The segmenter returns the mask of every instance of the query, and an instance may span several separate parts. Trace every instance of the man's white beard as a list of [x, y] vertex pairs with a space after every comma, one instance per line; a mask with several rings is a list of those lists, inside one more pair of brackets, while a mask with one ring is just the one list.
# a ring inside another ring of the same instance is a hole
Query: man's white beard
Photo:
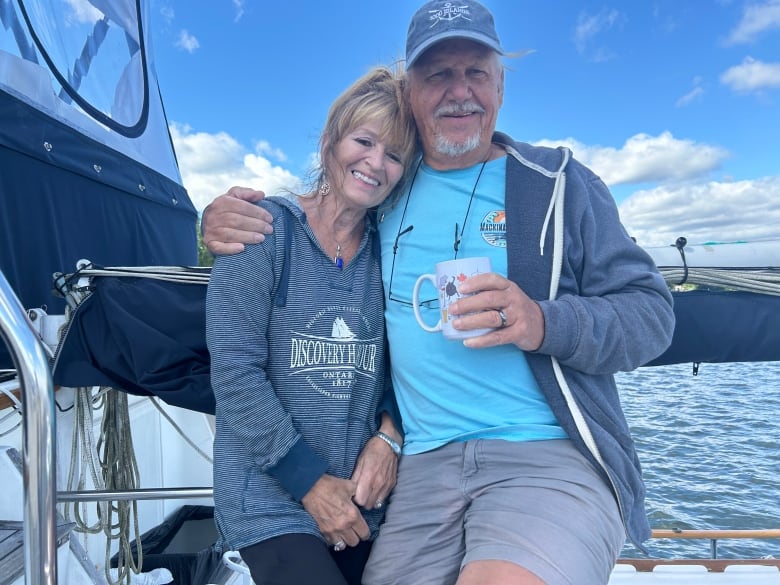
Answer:
[[474, 150], [479, 146], [480, 142], [481, 132], [478, 132], [463, 142], [454, 142], [439, 134], [436, 138], [435, 150], [439, 154], [453, 158], [457, 158]]

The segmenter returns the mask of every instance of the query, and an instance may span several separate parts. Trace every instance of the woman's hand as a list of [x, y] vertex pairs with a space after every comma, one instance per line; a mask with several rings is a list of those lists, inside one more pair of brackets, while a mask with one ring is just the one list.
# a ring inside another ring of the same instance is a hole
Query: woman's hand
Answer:
[[322, 534], [331, 545], [342, 542], [349, 546], [357, 546], [361, 540], [367, 540], [371, 534], [366, 523], [353, 499], [357, 487], [355, 481], [337, 478], [333, 476], [325, 474], [317, 481], [303, 498], [302, 503], [307, 512], [315, 519]]

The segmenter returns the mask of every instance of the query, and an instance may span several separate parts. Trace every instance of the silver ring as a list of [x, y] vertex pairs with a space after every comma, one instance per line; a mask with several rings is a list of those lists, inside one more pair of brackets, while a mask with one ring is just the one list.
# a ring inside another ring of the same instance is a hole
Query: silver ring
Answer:
[[375, 509], [381, 509], [384, 505], [384, 504], [383, 500], [379, 499], [377, 499], [375, 505]]
[[346, 547], [346, 545], [345, 541], [341, 540], [340, 540], [333, 544], [333, 550], [337, 552], [343, 551]]
[[507, 317], [505, 313], [502, 309], [496, 309], [497, 312], [501, 320], [500, 328], [505, 328], [507, 325]]

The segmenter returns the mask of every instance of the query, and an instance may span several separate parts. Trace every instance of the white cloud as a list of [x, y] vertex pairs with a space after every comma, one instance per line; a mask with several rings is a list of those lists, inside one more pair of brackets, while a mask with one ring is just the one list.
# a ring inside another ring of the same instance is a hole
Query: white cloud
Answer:
[[195, 36], [190, 34], [187, 30], [184, 29], [179, 32], [179, 38], [176, 44], [177, 47], [186, 51], [189, 53], [192, 53], [200, 47], [199, 42]]
[[225, 192], [232, 186], [237, 185], [262, 189], [268, 194], [276, 193], [283, 188], [296, 189], [300, 187], [301, 180], [288, 170], [272, 164], [263, 154], [263, 149], [274, 151], [284, 156], [282, 152], [274, 149], [265, 142], [258, 143], [263, 147], [255, 152], [249, 152], [233, 138], [224, 132], [213, 134], [195, 132], [188, 126], [172, 123], [170, 128], [184, 184], [195, 207], [200, 211], [217, 196]]
[[267, 155], [281, 162], [287, 162], [287, 156], [281, 149], [273, 147], [266, 141], [258, 141], [255, 146], [255, 150], [260, 154]]
[[780, 175], [757, 179], [732, 182], [712, 182], [671, 186], [662, 186], [649, 190], [638, 191], [619, 205], [621, 218], [631, 235], [643, 246], [661, 246], [673, 244], [678, 237], [685, 236], [690, 244], [699, 244], [710, 241], [755, 240], [780, 237]]
[[[728, 182], [698, 182], [693, 179], [717, 167], [727, 154], [719, 148], [676, 139], [668, 132], [654, 138], [642, 133], [632, 137], [619, 149], [587, 146], [570, 139], [565, 141], [575, 152], [577, 158], [592, 168], [610, 184], [652, 181], [664, 183], [655, 188], [635, 192], [619, 206], [621, 217], [629, 232], [642, 246], [663, 246], [672, 244], [678, 236], [685, 236], [691, 244], [713, 241], [732, 241], [742, 239], [780, 238], [780, 175], [748, 181]], [[283, 152], [264, 141], [257, 142], [252, 153], [226, 133], [195, 132], [189, 126], [173, 123], [170, 128], [184, 183], [196, 208], [200, 211], [216, 197], [235, 184], [261, 189], [270, 194], [285, 188], [295, 190], [301, 189], [301, 179], [286, 169], [271, 162], [268, 156], [285, 161]]]
[[705, 92], [702, 86], [703, 80], [700, 76], [696, 76], [693, 80], [693, 89], [678, 99], [675, 104], [676, 107], [683, 107], [701, 99]]
[[175, 12], [173, 8], [169, 6], [162, 6], [160, 9], [160, 14], [163, 21], [167, 24], [171, 24], [175, 17]]
[[750, 43], [754, 42], [762, 33], [774, 29], [780, 29], [780, 0], [769, 0], [762, 3], [748, 4], [745, 8], [742, 18], [735, 28], [730, 34], [726, 42], [727, 45]]
[[609, 30], [621, 20], [621, 13], [615, 9], [610, 10], [604, 9], [597, 14], [589, 14], [583, 11], [578, 16], [577, 24], [574, 33], [574, 41], [577, 51], [582, 54], [588, 53], [591, 59], [598, 61], [605, 61], [610, 59], [614, 56], [611, 51], [603, 47], [593, 47], [596, 37]]
[[611, 28], [619, 18], [620, 13], [616, 10], [608, 10], [604, 9], [598, 14], [592, 15], [582, 12], [579, 14], [574, 36], [575, 42], [579, 49], [584, 49], [585, 45], [602, 32]]
[[234, 18], [234, 22], [238, 22], [243, 18], [245, 11], [244, 4], [245, 6], [245, 0], [233, 0], [233, 5], [236, 10], [236, 14]]
[[66, 0], [66, 3], [70, 9], [69, 13], [65, 16], [68, 22], [89, 23], [95, 23], [103, 17], [103, 13], [85, 0]]
[[589, 167], [609, 185], [681, 181], [703, 176], [715, 169], [728, 157], [728, 152], [720, 147], [675, 138], [668, 130], [655, 137], [642, 133], [630, 137], [620, 149], [610, 147], [588, 146], [569, 138], [562, 141], [541, 141], [536, 144], [550, 146], [567, 145], [573, 152], [575, 157]]
[[688, 105], [698, 100], [702, 97], [704, 93], [704, 89], [700, 87], [696, 87], [689, 92], [678, 99], [675, 103], [675, 107], [683, 107]]
[[775, 87], [780, 87], [780, 63], [765, 63], [752, 58], [753, 57], [746, 57], [741, 64], [730, 68], [721, 75], [720, 82], [736, 91], [743, 92], [752, 92]]

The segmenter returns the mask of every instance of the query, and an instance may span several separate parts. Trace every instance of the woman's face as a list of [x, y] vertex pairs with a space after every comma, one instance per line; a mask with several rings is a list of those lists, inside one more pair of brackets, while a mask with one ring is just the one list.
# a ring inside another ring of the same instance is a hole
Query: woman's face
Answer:
[[357, 207], [370, 208], [382, 203], [392, 191], [402, 177], [404, 170], [400, 152], [379, 139], [380, 124], [376, 122], [367, 122], [343, 136], [333, 149], [327, 175], [332, 186], [348, 203]]

